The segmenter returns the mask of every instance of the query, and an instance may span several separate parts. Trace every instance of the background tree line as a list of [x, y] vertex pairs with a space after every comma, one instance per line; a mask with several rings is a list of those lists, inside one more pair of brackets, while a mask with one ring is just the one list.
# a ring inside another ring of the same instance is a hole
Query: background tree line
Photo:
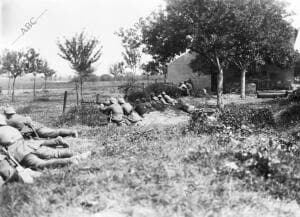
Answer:
[[[0, 58], [0, 74], [5, 74], [9, 77], [8, 88], [8, 92], [12, 88], [11, 98], [14, 102], [15, 90], [15, 84], [17, 78], [27, 74], [31, 74], [34, 76], [33, 89], [33, 96], [35, 99], [36, 93], [36, 76], [39, 74], [43, 76], [44, 80], [44, 88], [47, 89], [47, 80], [55, 74], [55, 71], [49, 67], [47, 61], [41, 57], [39, 53], [35, 49], [31, 48], [25, 51], [13, 51], [5, 50]], [[12, 85], [11, 83], [12, 80]]]

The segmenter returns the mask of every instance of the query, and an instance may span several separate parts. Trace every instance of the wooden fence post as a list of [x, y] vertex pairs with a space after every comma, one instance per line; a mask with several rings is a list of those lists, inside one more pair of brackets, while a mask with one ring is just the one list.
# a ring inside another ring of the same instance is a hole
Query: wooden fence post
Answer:
[[96, 97], [96, 104], [99, 104], [99, 100], [100, 94], [97, 94]]
[[67, 91], [65, 91], [64, 96], [63, 109], [63, 113], [65, 113], [67, 100]]

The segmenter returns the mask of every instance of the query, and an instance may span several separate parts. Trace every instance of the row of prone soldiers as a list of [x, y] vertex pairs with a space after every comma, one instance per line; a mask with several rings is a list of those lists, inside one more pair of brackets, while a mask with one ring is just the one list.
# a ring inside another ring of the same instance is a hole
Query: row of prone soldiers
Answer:
[[136, 100], [136, 108], [135, 108], [138, 113], [141, 113], [156, 110], [160, 110], [161, 108], [172, 107], [183, 111], [189, 113], [191, 113], [197, 109], [194, 106], [187, 103], [180, 99], [177, 100], [171, 97], [164, 92], [160, 94], [156, 95], [153, 93], [150, 94], [150, 98], [149, 99], [145, 98], [139, 99]]
[[69, 148], [70, 146], [62, 137], [70, 136], [73, 137], [78, 137], [77, 131], [66, 129], [53, 129], [45, 126], [37, 122], [32, 121], [30, 117], [27, 117], [17, 114], [14, 108], [10, 107], [5, 109], [3, 114], [0, 114], [0, 186], [6, 183], [14, 181], [21, 181], [27, 183], [32, 183], [35, 177], [40, 176], [42, 173], [35, 171], [38, 169], [58, 167], [76, 163], [83, 159], [87, 158], [90, 154], [90, 151], [76, 156]]
[[180, 99], [178, 100], [174, 99], [168, 95], [164, 92], [156, 96], [153, 92], [151, 93], [149, 99], [143, 98], [137, 99], [134, 106], [127, 102], [122, 97], [117, 99], [113, 97], [109, 98], [105, 102], [101, 103], [98, 107], [101, 111], [109, 115], [109, 122], [113, 122], [119, 125], [126, 124], [135, 124], [142, 120], [145, 114], [151, 111], [157, 110], [161, 110], [161, 108], [165, 108], [169, 106], [173, 106], [178, 109], [182, 110], [186, 112], [191, 113], [195, 110], [195, 107], [189, 104], [185, 103]]

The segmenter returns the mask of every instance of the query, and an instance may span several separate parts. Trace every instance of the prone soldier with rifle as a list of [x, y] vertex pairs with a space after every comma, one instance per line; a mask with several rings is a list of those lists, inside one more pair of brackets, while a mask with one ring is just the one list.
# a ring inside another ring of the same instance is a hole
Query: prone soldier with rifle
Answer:
[[75, 131], [67, 129], [53, 129], [45, 126], [39, 123], [32, 121], [30, 117], [27, 117], [17, 114], [14, 108], [10, 107], [9, 107], [4, 110], [4, 113], [7, 119], [7, 124], [12, 127], [18, 129], [21, 133], [30, 137], [45, 138], [56, 138], [60, 136], [63, 137], [70, 136], [74, 137], [78, 137], [78, 133]]
[[[15, 139], [17, 140], [21, 138], [19, 136], [15, 137], [15, 134], [8, 134], [4, 135], [2, 130], [2, 134], [0, 137], [0, 145], [1, 143], [0, 152], [0, 186], [6, 183], [16, 181], [20, 181], [24, 183], [33, 183], [33, 178], [36, 177], [41, 176], [39, 172], [32, 171], [31, 169], [26, 169], [21, 166], [12, 155], [8, 152], [7, 148]], [[0, 114], [0, 127], [6, 125], [6, 120], [4, 116]]]
[[80, 155], [73, 156], [73, 153], [68, 149], [69, 145], [60, 137], [54, 139], [39, 141], [33, 140], [25, 141], [21, 133], [15, 128], [6, 125], [6, 120], [4, 116], [0, 114], [0, 145], [2, 149], [13, 163], [14, 163], [16, 167], [20, 167], [20, 165], [31, 168], [36, 169], [41, 169], [51, 167], [55, 167], [67, 165], [74, 163], [76, 164], [82, 159], [87, 158], [90, 154], [90, 152], [84, 153]]

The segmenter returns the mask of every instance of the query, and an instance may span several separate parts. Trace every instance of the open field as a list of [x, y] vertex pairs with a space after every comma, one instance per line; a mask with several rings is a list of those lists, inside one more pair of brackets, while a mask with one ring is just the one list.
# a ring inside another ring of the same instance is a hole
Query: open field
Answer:
[[[168, 110], [163, 113], [152, 113], [147, 115], [143, 126], [118, 127], [111, 125], [100, 127], [90, 127], [81, 125], [67, 126], [79, 130], [79, 139], [68, 138], [72, 149], [79, 154], [91, 149], [92, 153], [91, 158], [79, 164], [64, 168], [44, 170], [41, 178], [37, 179], [34, 185], [27, 185], [15, 183], [5, 186], [1, 189], [2, 201], [0, 212], [0, 217], [30, 217], [34, 216], [43, 217], [116, 217], [120, 216], [147, 217], [158, 217], [179, 216], [190, 217], [203, 216], [207, 217], [220, 216], [252, 216], [300, 216], [299, 197], [297, 193], [299, 189], [298, 184], [286, 188], [284, 183], [276, 190], [276, 183], [270, 179], [266, 179], [254, 173], [250, 170], [246, 170], [245, 178], [241, 178], [239, 171], [244, 166], [235, 159], [234, 154], [244, 150], [254, 144], [258, 147], [265, 142], [264, 139], [280, 134], [289, 133], [287, 128], [285, 133], [274, 130], [264, 130], [255, 133], [241, 141], [233, 140], [224, 141], [223, 138], [231, 138], [230, 135], [212, 134], [199, 135], [185, 131], [190, 117], [182, 112], [172, 112]], [[50, 126], [56, 126], [58, 116], [62, 113], [63, 89], [55, 89], [46, 94], [50, 101], [32, 101], [32, 92], [19, 92], [16, 97], [16, 102], [12, 105], [21, 110], [27, 108], [27, 114], [35, 120]], [[92, 88], [85, 90], [85, 96], [93, 99], [98, 92], [102, 98], [112, 95], [117, 97], [119, 93], [116, 88]], [[266, 100], [259, 100], [250, 96], [247, 100], [258, 107], [265, 106], [279, 109], [276, 103]], [[215, 104], [215, 98], [210, 100], [185, 98], [185, 100], [199, 106]], [[226, 98], [227, 103], [245, 103], [237, 97], [229, 94]], [[69, 108], [75, 104], [75, 95], [71, 94], [68, 99]], [[0, 101], [3, 105], [10, 102], [3, 96]], [[38, 98], [44, 95], [38, 93]]]

